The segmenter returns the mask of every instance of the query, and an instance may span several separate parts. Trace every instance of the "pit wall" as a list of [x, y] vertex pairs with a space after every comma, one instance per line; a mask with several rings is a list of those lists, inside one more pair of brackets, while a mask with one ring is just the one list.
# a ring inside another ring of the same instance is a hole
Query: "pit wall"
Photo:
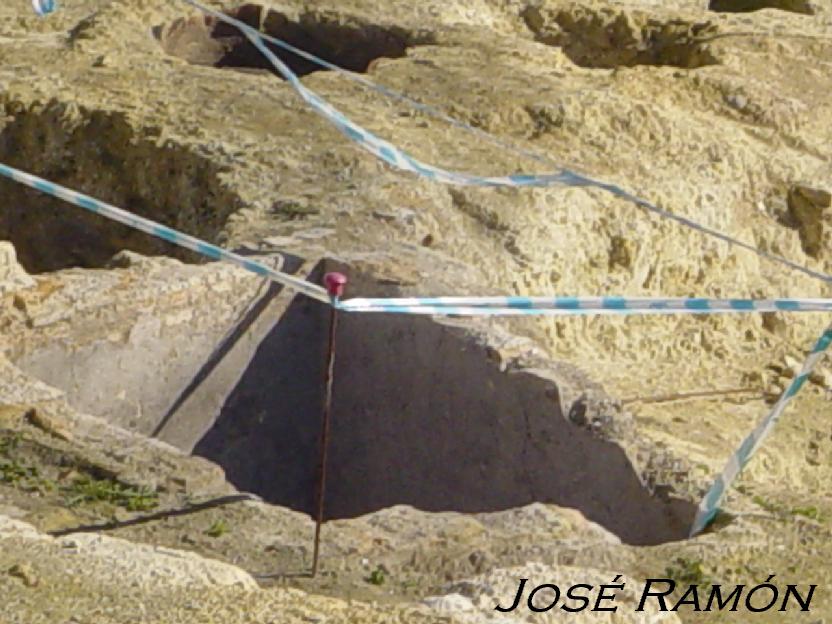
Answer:
[[[66, 393], [67, 399], [76, 410], [99, 416], [118, 426], [149, 436], [159, 432], [175, 412], [179, 419], [165, 431], [167, 440], [186, 452], [213, 423], [214, 418], [265, 333], [283, 313], [277, 295], [281, 289], [231, 265], [192, 266], [164, 258], [147, 258], [131, 253], [118, 254], [107, 271], [67, 270], [38, 277], [38, 288], [17, 294], [11, 318], [0, 316], [0, 324], [8, 323], [6, 355], [23, 371]], [[289, 272], [298, 271], [303, 262], [292, 256], [258, 259]]]
[[[162, 137], [159, 128], [136, 129], [125, 113], [90, 110], [71, 104], [54, 101], [29, 105], [5, 98], [0, 92], [0, 161], [102, 200], [209, 241], [218, 242], [228, 217], [241, 207], [239, 198], [222, 184], [223, 168], [213, 159]], [[0, 179], [0, 240], [10, 240], [14, 245], [20, 262], [29, 273], [42, 273], [70, 267], [96, 268], [105, 266], [111, 257], [121, 250], [128, 249], [147, 255], [167, 255], [191, 262], [200, 260], [195, 254], [143, 233], [69, 205], [59, 200], [5, 179]]]

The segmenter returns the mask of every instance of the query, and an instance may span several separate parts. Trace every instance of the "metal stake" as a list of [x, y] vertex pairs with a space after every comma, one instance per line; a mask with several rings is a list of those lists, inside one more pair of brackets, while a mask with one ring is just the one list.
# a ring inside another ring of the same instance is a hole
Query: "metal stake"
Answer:
[[338, 319], [336, 305], [343, 292], [348, 279], [341, 273], [327, 273], [324, 278], [325, 285], [332, 301], [330, 317], [327, 356], [324, 377], [325, 391], [321, 432], [320, 437], [320, 454], [318, 478], [316, 521], [311, 577], [316, 577], [319, 559], [321, 526], [323, 522], [325, 497], [326, 474], [330, 428], [334, 370], [336, 347], [335, 341]]

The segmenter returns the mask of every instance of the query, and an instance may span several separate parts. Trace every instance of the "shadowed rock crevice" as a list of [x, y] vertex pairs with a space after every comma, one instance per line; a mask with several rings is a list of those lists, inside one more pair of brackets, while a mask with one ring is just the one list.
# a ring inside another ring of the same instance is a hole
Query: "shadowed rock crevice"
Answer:
[[[284, 14], [253, 4], [247, 4], [226, 13], [261, 31], [350, 71], [362, 73], [367, 71], [371, 63], [378, 58], [399, 58], [405, 56], [408, 47], [432, 42], [432, 37], [423, 34], [414, 35], [403, 29], [381, 26], [332, 14], [308, 11], [293, 19]], [[194, 64], [245, 70], [266, 70], [278, 74], [264, 56], [235, 28], [212, 17], [181, 18], [170, 24], [156, 27], [153, 32], [166, 52]], [[322, 70], [322, 67], [269, 43], [270, 49], [299, 76]]]
[[[53, 103], [42, 108], [26, 110], [12, 103], [5, 106], [5, 112], [12, 117], [0, 130], [0, 161], [204, 239], [217, 241], [228, 216], [240, 207], [239, 199], [220, 183], [221, 168], [210, 159], [171, 143], [160, 144], [155, 130], [137, 131], [128, 121], [125, 115], [79, 109], [70, 105]], [[105, 266], [113, 255], [126, 248], [147, 255], [170, 255], [186, 261], [197, 261], [195, 254], [4, 178], [0, 182], [0, 240], [10, 240], [16, 248], [20, 262], [31, 274], [71, 267], [95, 268]]]
[[589, 68], [609, 68], [640, 66], [669, 66], [692, 69], [715, 64], [719, 62], [702, 38], [715, 32], [715, 28], [708, 22], [696, 23], [679, 19], [663, 21], [636, 14], [623, 13], [610, 9], [598, 9], [574, 5], [567, 9], [547, 10], [531, 7], [524, 10], [522, 16], [527, 26], [539, 42], [560, 48], [577, 65]]
[[810, 0], [710, 0], [708, 10], [719, 12], [752, 12], [764, 9], [776, 9], [800, 14], [813, 15], [817, 12], [814, 5]]
[[787, 203], [788, 208], [786, 224], [798, 230], [800, 236], [801, 246], [806, 254], [817, 259], [823, 257], [828, 252], [830, 240], [829, 228], [832, 217], [830, 210], [832, 206], [832, 194], [830, 190], [813, 185], [803, 184], [795, 184], [788, 190]]

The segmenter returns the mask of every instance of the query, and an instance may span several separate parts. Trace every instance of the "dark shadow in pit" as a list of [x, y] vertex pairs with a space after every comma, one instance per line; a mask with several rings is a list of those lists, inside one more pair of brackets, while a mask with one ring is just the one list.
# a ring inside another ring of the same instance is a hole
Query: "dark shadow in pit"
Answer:
[[776, 9], [784, 11], [807, 15], [814, 15], [816, 12], [811, 0], [710, 0], [708, 8], [712, 11], [721, 12], [752, 12], [767, 9]]
[[[431, 42], [432, 38], [415, 36], [400, 28], [382, 26], [319, 12], [308, 12], [295, 19], [256, 4], [245, 4], [227, 14], [265, 33], [350, 71], [364, 73], [375, 59], [404, 57], [409, 46]], [[232, 68], [240, 70], [264, 70], [280, 75], [263, 55], [234, 27], [211, 17], [180, 18], [170, 24], [154, 27], [154, 35], [168, 54], [181, 58], [193, 64]], [[300, 77], [324, 68], [270, 43], [267, 47]]]
[[[124, 114], [81, 109], [70, 112], [66, 104], [52, 102], [36, 110], [19, 110], [0, 130], [0, 161], [209, 241], [215, 241], [230, 214], [240, 208], [240, 202], [220, 181], [223, 169], [209, 158], [172, 144], [158, 145], [158, 135], [135, 129]], [[166, 255], [190, 262], [201, 260], [196, 254], [4, 178], [0, 182], [0, 240], [9, 240], [14, 244], [19, 261], [29, 273], [41, 273], [70, 267], [99, 268], [107, 265], [114, 254], [126, 248], [148, 256]]]
[[[574, 508], [631, 544], [654, 544], [685, 538], [695, 511], [694, 504], [680, 500], [664, 501], [648, 493], [621, 447], [567, 421], [553, 397], [553, 383], [532, 374], [501, 372], [483, 347], [460, 331], [425, 318], [388, 315], [343, 314], [339, 328], [326, 515], [328, 519], [349, 518], [402, 503], [427, 511], [487, 512], [517, 507], [538, 501]], [[316, 485], [324, 351], [328, 312], [325, 306], [297, 297], [262, 343], [223, 406], [215, 426], [197, 443], [194, 452], [223, 465], [229, 479], [240, 489], [255, 492], [268, 501], [308, 513], [312, 511]]]

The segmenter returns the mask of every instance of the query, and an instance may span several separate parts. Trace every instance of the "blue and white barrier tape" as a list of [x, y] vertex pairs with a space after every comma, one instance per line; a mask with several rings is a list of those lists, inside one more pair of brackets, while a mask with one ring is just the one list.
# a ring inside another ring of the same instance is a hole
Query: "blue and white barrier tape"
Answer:
[[344, 312], [376, 312], [405, 314], [477, 316], [591, 314], [645, 315], [650, 314], [700, 314], [766, 312], [832, 312], [832, 299], [791, 298], [787, 299], [745, 299], [598, 297], [435, 297], [413, 298], [357, 298], [333, 302], [323, 287], [273, 269], [207, 242], [44, 179], [0, 163], [0, 175], [77, 206], [215, 260], [225, 260], [322, 302], [331, 303]]
[[32, 0], [32, 5], [35, 12], [40, 16], [44, 16], [55, 11], [57, 7], [57, 2], [54, 0]]
[[532, 315], [617, 314], [624, 315], [746, 313], [787, 311], [792, 312], [832, 312], [832, 299], [791, 298], [787, 299], [741, 299], [609, 297], [464, 297], [351, 299], [336, 303], [337, 308], [349, 312], [364, 312], [437, 315], [478, 316]]
[[105, 217], [215, 260], [223, 260], [229, 262], [295, 290], [319, 301], [330, 302], [330, 298], [325, 289], [317, 285], [271, 268], [249, 259], [145, 218], [141, 217], [106, 203], [6, 165], [0, 163], [0, 175]]
[[[295, 53], [301, 53], [298, 49], [274, 37], [266, 36], [243, 22], [222, 12], [211, 9], [193, 0], [182, 0], [203, 12], [235, 27], [242, 32], [311, 107], [334, 125], [352, 141], [381, 160], [400, 170], [410, 172], [434, 181], [452, 185], [490, 187], [543, 187], [558, 186], [598, 188], [639, 206], [662, 217], [756, 254], [761, 257], [825, 282], [832, 282], [832, 275], [819, 272], [777, 255], [761, 249], [694, 221], [666, 210], [625, 190], [617, 185], [600, 181], [564, 168], [549, 174], [516, 174], [504, 176], [484, 177], [441, 169], [419, 161], [390, 143], [355, 123], [338, 110], [302, 84], [298, 77], [264, 43], [265, 39]], [[336, 66], [307, 53], [302, 53], [303, 57], [320, 63], [323, 67], [332, 68]], [[382, 89], [369, 81], [363, 81], [386, 94], [391, 90]], [[411, 101], [409, 97], [396, 95], [401, 99]], [[468, 126], [461, 122], [453, 121], [457, 125]]]
[[691, 537], [696, 535], [706, 528], [715, 517], [724, 494], [728, 490], [763, 442], [770, 434], [786, 407], [805, 383], [816, 365], [832, 342], [832, 325], [830, 325], [816, 342], [799, 373], [780, 397], [770, 412], [746, 438], [729, 460], [722, 472], [716, 479], [698, 507], [698, 511], [690, 532]]

